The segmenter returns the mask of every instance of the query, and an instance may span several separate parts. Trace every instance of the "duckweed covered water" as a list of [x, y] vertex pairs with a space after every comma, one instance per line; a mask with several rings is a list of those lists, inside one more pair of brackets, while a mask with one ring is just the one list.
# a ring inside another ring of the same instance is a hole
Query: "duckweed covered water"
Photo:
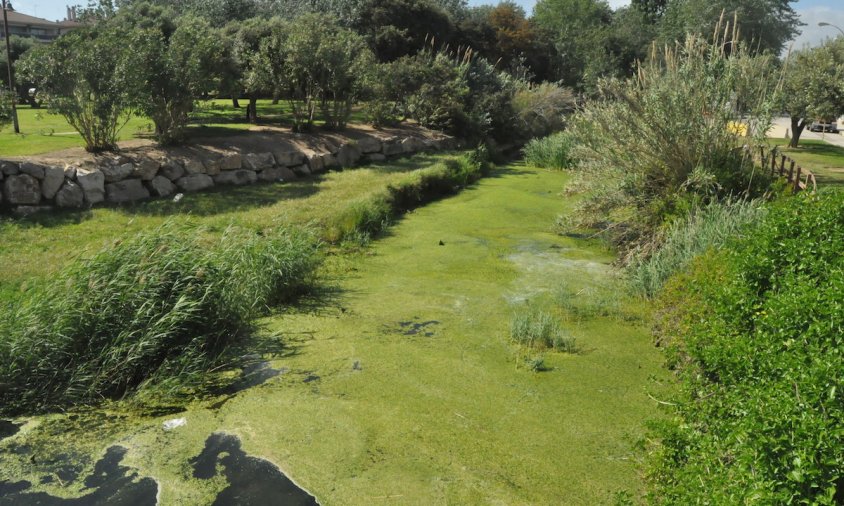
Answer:
[[[59, 454], [72, 455], [81, 476], [91, 475], [105, 449], [116, 446], [126, 449], [119, 464], [138, 483], [154, 479], [160, 504], [234, 504], [237, 497], [289, 497], [287, 504], [449, 504], [607, 504], [623, 489], [635, 494], [642, 488], [637, 473], [635, 444], [644, 435], [644, 422], [659, 415], [648, 393], [658, 398], [668, 378], [642, 324], [631, 318], [569, 319], [555, 296], [563, 283], [573, 298], [603, 286], [615, 287], [613, 296], [623, 300], [613, 275], [611, 254], [584, 240], [558, 236], [550, 230], [559, 212], [566, 212], [566, 202], [558, 193], [566, 182], [563, 174], [510, 166], [459, 195], [412, 212], [379, 241], [359, 253], [331, 256], [322, 271], [324, 290], [298, 308], [261, 321], [266, 336], [284, 336], [288, 348], [282, 358], [265, 356], [243, 375], [247, 389], [220, 393], [218, 398], [199, 400], [177, 415], [113, 417], [96, 430], [60, 416], [31, 420], [15, 435], [0, 442], [0, 483], [30, 483], [25, 491], [78, 500], [91, 492], [78, 483], [43, 482], [50, 466], [31, 463], [56, 462]], [[536, 373], [518, 365], [522, 352], [509, 341], [509, 321], [514, 312], [527, 307], [545, 309], [558, 316], [583, 349], [582, 354], [545, 353], [545, 372]], [[162, 423], [177, 416], [186, 424], [166, 431]], [[28, 454], [11, 451], [26, 446]]]

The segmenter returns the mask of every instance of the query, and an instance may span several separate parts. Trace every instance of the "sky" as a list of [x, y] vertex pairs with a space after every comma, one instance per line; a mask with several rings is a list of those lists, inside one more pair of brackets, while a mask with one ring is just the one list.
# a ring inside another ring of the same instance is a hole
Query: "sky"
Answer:
[[[833, 28], [816, 26], [821, 21], [837, 25], [844, 30], [844, 0], [800, 0], [793, 4], [806, 25], [800, 29], [804, 32], [794, 41], [794, 48], [798, 49], [807, 45], [817, 45], [826, 37], [835, 37], [839, 32]], [[65, 18], [66, 12], [66, 6], [70, 3], [88, 3], [78, 0], [11, 0], [15, 9], [24, 13], [52, 20], [60, 20]], [[530, 14], [536, 0], [515, 0]], [[630, 0], [608, 0], [610, 5], [615, 8], [628, 4]], [[469, 0], [470, 5], [478, 5], [486, 3], [497, 3], [497, 0]]]

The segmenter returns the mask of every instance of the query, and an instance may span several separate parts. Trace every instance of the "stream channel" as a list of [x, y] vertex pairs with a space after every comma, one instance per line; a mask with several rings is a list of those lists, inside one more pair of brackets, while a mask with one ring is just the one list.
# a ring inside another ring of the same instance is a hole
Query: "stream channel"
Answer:
[[[280, 352], [256, 355], [232, 389], [173, 409], [137, 414], [118, 402], [83, 411], [0, 422], [0, 505], [315, 504], [611, 504], [618, 493], [638, 495], [642, 487], [636, 464], [646, 421], [660, 415], [649, 394], [657, 397], [668, 382], [661, 356], [648, 337], [645, 308], [625, 296], [610, 253], [594, 240], [558, 235], [553, 229], [558, 216], [573, 211], [573, 200], [562, 193], [567, 175], [515, 165], [502, 168], [464, 192], [409, 213], [371, 245], [355, 252], [330, 255], [321, 270], [322, 288], [299, 304], [258, 322], [259, 336]], [[565, 333], [577, 341], [578, 353], [527, 352], [510, 341], [510, 321], [516, 313], [542, 309], [560, 320]], [[524, 366], [526, 353], [542, 362], [538, 372]]]

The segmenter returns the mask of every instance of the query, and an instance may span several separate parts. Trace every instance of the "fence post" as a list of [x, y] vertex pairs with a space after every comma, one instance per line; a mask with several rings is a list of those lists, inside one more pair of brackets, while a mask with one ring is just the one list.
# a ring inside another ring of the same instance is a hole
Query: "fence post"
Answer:
[[794, 171], [796, 162], [794, 160], [790, 160], [790, 166], [788, 174], [788, 181], [791, 182], [793, 181]]
[[776, 152], [772, 150], [771, 155], [771, 175], [772, 177], [776, 175]]
[[[802, 171], [802, 167], [798, 166], [797, 169], [796, 176], [794, 180], [794, 184], [793, 189], [794, 193], [796, 193], [801, 190], [800, 189], [800, 180]], [[806, 186], [807, 186], [808, 189], [808, 183]]]
[[781, 159], [780, 164], [779, 173], [780, 177], [785, 175], [785, 165], [786, 157], [785, 155], [781, 155]]

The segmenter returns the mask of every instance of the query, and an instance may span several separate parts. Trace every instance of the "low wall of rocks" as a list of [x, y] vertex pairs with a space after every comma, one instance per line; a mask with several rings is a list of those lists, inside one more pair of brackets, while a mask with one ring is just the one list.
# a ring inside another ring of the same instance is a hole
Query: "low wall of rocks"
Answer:
[[161, 155], [157, 157], [127, 154], [96, 157], [95, 162], [57, 164], [23, 160], [0, 160], [0, 183], [2, 187], [0, 210], [21, 216], [58, 209], [84, 209], [99, 205], [120, 204], [155, 198], [165, 198], [177, 193], [197, 192], [217, 186], [237, 186], [268, 182], [285, 182], [335, 169], [341, 169], [364, 163], [383, 161], [390, 157], [410, 154], [421, 151], [451, 148], [454, 140], [442, 136], [434, 138], [410, 136], [384, 138], [368, 137], [325, 147], [323, 151], [299, 150], [286, 145], [282, 148], [259, 152], [227, 151], [208, 151], [190, 157]]

